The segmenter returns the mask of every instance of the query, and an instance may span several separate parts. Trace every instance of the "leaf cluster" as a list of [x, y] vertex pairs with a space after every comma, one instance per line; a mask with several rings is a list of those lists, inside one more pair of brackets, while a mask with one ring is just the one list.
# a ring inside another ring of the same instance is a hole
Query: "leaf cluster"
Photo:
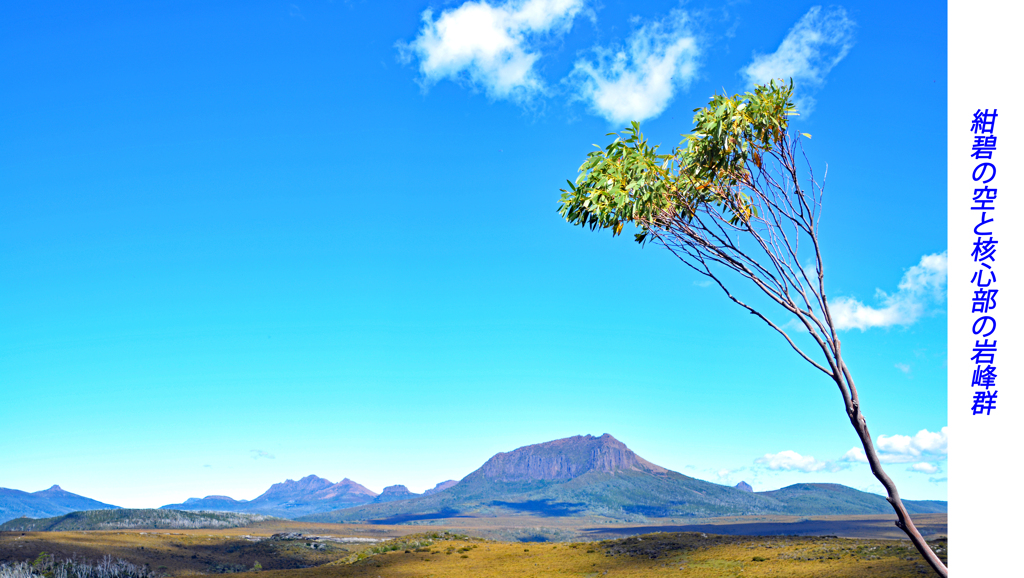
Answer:
[[670, 154], [658, 154], [658, 145], [650, 145], [635, 121], [620, 134], [612, 143], [588, 154], [575, 182], [568, 181], [569, 189], [563, 189], [557, 212], [570, 223], [595, 229], [611, 229], [613, 236], [620, 234], [627, 222], [641, 228], [635, 239], [642, 244], [652, 228], [664, 227], [670, 220], [678, 218], [688, 221], [697, 211], [710, 206], [720, 207], [731, 224], [747, 223], [758, 211], [740, 186], [749, 174], [748, 163], [761, 167], [766, 154], [783, 145], [788, 127], [788, 117], [797, 113], [792, 101], [793, 83], [779, 85], [772, 81], [742, 95], [714, 95], [706, 107], [695, 109], [694, 128]]

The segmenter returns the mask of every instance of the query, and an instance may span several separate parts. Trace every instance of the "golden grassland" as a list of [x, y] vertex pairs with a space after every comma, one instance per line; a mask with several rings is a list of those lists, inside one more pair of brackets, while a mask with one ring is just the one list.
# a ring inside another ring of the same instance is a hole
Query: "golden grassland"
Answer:
[[247, 573], [245, 578], [437, 578], [578, 577], [734, 577], [908, 577], [931, 573], [909, 542], [824, 538], [771, 538], [719, 536], [699, 533], [664, 533], [618, 540], [584, 543], [503, 543], [472, 539], [437, 540], [431, 547], [377, 554], [351, 563], [344, 560], [309, 569]]
[[[232, 572], [238, 578], [453, 578], [568, 577], [593, 578], [677, 576], [683, 577], [903, 577], [927, 575], [931, 571], [907, 540], [820, 537], [728, 536], [705, 532], [664, 532], [602, 541], [529, 543], [489, 541], [432, 528], [426, 534], [423, 527], [325, 524], [274, 521], [243, 528], [212, 530], [143, 530], [0, 533], [0, 561], [33, 560], [43, 551], [61, 558], [73, 556], [93, 561], [108, 555], [148, 566], [169, 577]], [[300, 532], [306, 535], [369, 537], [389, 540], [373, 544], [341, 544], [308, 540], [257, 540], [281, 532]], [[450, 520], [483, 529], [497, 520]], [[530, 523], [555, 520], [519, 519], [520, 529], [528, 533]], [[942, 558], [946, 555], [945, 538], [932, 542]], [[723, 525], [745, 522], [733, 518], [718, 520]], [[257, 561], [263, 570], [251, 571]]]

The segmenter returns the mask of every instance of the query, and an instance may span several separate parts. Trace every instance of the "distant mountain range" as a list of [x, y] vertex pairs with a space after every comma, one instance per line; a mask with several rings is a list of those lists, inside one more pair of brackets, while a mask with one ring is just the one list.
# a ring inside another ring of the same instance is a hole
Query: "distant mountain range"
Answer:
[[[732, 488], [689, 477], [646, 461], [608, 433], [601, 436], [576, 436], [499, 453], [460, 481], [448, 480], [419, 495], [400, 485], [389, 486], [378, 494], [347, 478], [337, 483], [312, 475], [275, 484], [250, 502], [216, 494], [160, 507], [164, 510], [239, 512], [310, 521], [394, 523], [465, 516], [537, 515], [542, 516], [596, 516], [629, 521], [644, 517], [701, 517], [766, 514], [797, 515], [844, 515], [892, 513], [886, 498], [836, 484], [798, 484], [768, 492], [755, 492], [743, 481]], [[22, 516], [43, 519], [76, 511], [118, 508], [61, 490], [57, 486], [35, 493], [0, 488], [0, 523]], [[946, 502], [903, 500], [910, 513], [946, 512]]]
[[30, 493], [19, 490], [4, 488], [0, 488], [0, 523], [19, 517], [45, 518], [63, 515], [76, 511], [88, 510], [117, 509], [118, 506], [107, 504], [78, 495], [64, 490], [56, 484], [47, 489]]
[[161, 505], [161, 509], [200, 511], [219, 511], [255, 513], [293, 519], [305, 515], [345, 508], [370, 502], [377, 498], [378, 494], [347, 478], [338, 483], [334, 483], [314, 475], [309, 475], [297, 481], [289, 480], [274, 484], [265, 493], [250, 501], [233, 499], [227, 496], [213, 495], [202, 498], [191, 498], [180, 504]]
[[[597, 516], [626, 520], [641, 517], [701, 517], [766, 514], [797, 515], [844, 515], [891, 513], [891, 507], [883, 497], [835, 484], [799, 484], [771, 492], [753, 492], [745, 482], [732, 487], [710, 483], [674, 472], [643, 459], [609, 434], [599, 436], [579, 436], [523, 447], [511, 452], [497, 454], [458, 483], [441, 491], [401, 500], [374, 503], [302, 517], [305, 521], [398, 523], [463, 516], [501, 516], [525, 514], [547, 516]], [[947, 503], [903, 500], [910, 513], [944, 512]]]

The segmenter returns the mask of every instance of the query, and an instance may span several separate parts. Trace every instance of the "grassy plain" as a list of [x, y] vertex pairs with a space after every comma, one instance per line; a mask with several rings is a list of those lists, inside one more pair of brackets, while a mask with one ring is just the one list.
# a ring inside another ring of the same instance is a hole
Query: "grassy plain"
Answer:
[[[449, 578], [572, 577], [581, 578], [673, 576], [686, 577], [903, 577], [927, 575], [930, 571], [908, 540], [795, 536], [753, 536], [723, 535], [713, 532], [659, 532], [640, 536], [609, 538], [617, 533], [652, 532], [672, 525], [639, 527], [635, 525], [570, 523], [564, 519], [522, 518], [513, 519], [452, 519], [450, 535], [442, 527], [315, 524], [277, 520], [258, 523], [247, 528], [183, 530], [143, 530], [0, 533], [0, 561], [31, 561], [43, 551], [61, 558], [74, 556], [94, 560], [109, 555], [152, 568], [169, 577], [230, 572], [240, 578]], [[816, 520], [835, 530], [845, 524], [886, 535], [892, 522], [880, 516], [846, 517], [835, 520]], [[703, 521], [710, 527], [728, 529], [740, 524], [768, 524], [765, 528], [784, 527], [769, 524], [813, 523], [817, 521], [727, 518]], [[514, 542], [556, 532], [598, 540], [554, 542]], [[311, 536], [375, 538], [375, 543], [340, 543], [307, 539]], [[503, 533], [510, 538], [500, 542], [462, 535], [456, 532], [481, 535]], [[304, 539], [267, 539], [280, 532], [301, 532]], [[946, 541], [942, 537], [933, 542], [943, 558], [946, 553]], [[945, 515], [934, 515], [936, 519], [922, 522], [944, 527]], [[258, 561], [262, 571], [251, 571]]]

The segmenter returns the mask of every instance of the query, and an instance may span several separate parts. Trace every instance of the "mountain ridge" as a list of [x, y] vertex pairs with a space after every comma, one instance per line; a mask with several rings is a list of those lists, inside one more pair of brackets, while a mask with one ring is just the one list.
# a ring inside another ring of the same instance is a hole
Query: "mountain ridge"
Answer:
[[[647, 461], [608, 433], [599, 436], [581, 435], [524, 446], [508, 452], [498, 452], [461, 480], [447, 480], [418, 495], [402, 485], [388, 486], [379, 494], [347, 478], [335, 483], [315, 475], [275, 483], [254, 500], [238, 500], [218, 493], [161, 506], [161, 510], [251, 513], [305, 521], [395, 523], [465, 516], [594, 516], [620, 520], [635, 520], [647, 517], [704, 517], [765, 514], [802, 515], [842, 515], [892, 513], [886, 498], [837, 484], [801, 483], [770, 491], [755, 492], [745, 481], [731, 487], [693, 478]], [[73, 494], [57, 485], [32, 493], [0, 487], [0, 523], [19, 517], [48, 518], [84, 510], [119, 509], [111, 505]], [[910, 513], [947, 512], [947, 502], [930, 500], [902, 500]]]
[[347, 478], [335, 483], [315, 475], [308, 475], [298, 480], [287, 479], [283, 482], [274, 483], [262, 494], [251, 501], [235, 500], [227, 496], [214, 495], [203, 498], [190, 498], [179, 504], [170, 504], [159, 507], [166, 510], [242, 512], [276, 516], [288, 518], [334, 510], [358, 505], [372, 501], [378, 494]]
[[[890, 513], [891, 508], [885, 498], [836, 484], [800, 484], [768, 492], [753, 492], [749, 485], [725, 486], [686, 476], [645, 460], [608, 433], [601, 436], [582, 435], [525, 446], [509, 452], [499, 452], [459, 482], [440, 491], [388, 502], [383, 501], [302, 517], [303, 521], [393, 523], [467, 516], [533, 515], [548, 516], [596, 516], [624, 520], [652, 517], [703, 517], [768, 514], [787, 515]], [[915, 513], [945, 511], [945, 502], [921, 502], [903, 500], [909, 511]]]
[[64, 515], [75, 511], [92, 510], [119, 509], [119, 506], [108, 504], [63, 490], [60, 486], [55, 484], [46, 489], [31, 493], [9, 488], [0, 488], [0, 523], [21, 517], [45, 518]]

